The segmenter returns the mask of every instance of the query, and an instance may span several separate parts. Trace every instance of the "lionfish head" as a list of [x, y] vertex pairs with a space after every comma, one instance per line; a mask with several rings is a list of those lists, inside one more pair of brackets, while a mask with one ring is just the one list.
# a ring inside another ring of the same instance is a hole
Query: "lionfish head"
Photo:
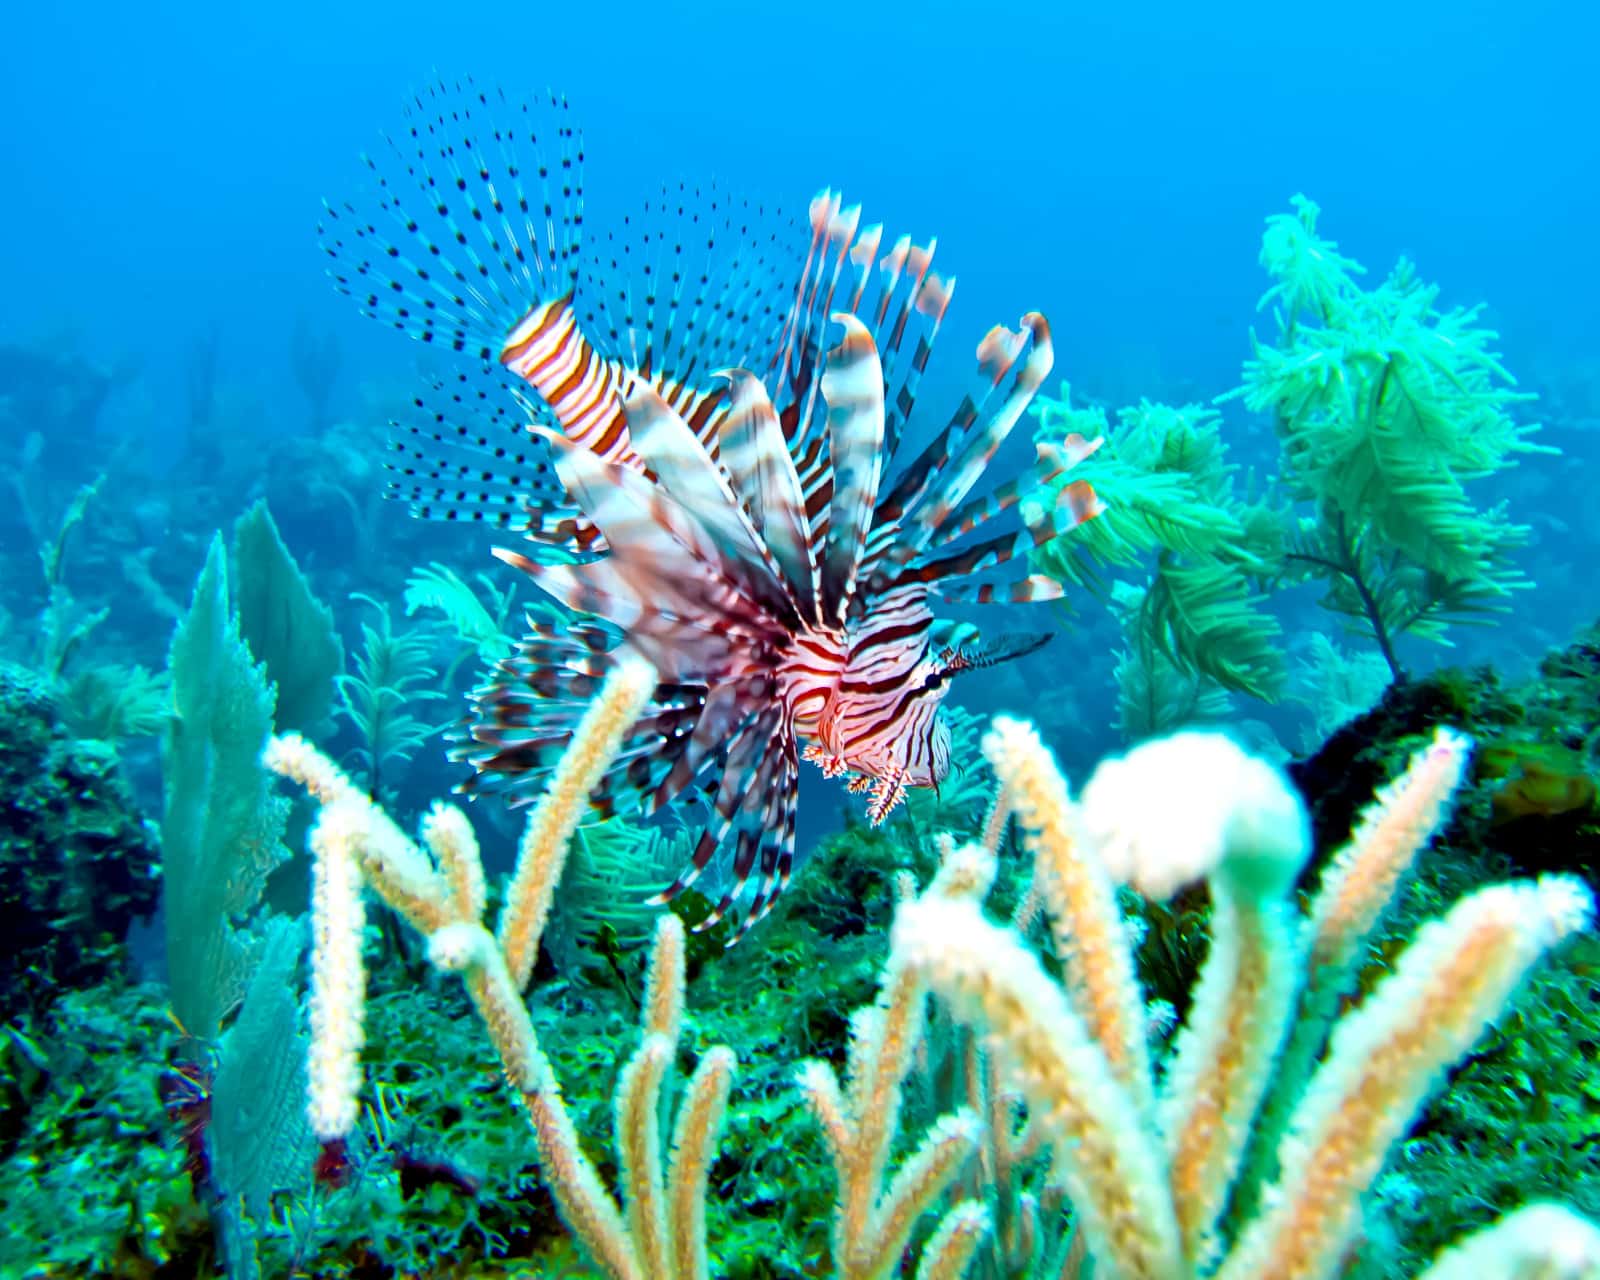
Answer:
[[936, 786], [949, 775], [951, 756], [951, 731], [941, 705], [955, 677], [1030, 653], [1048, 641], [1049, 633], [1006, 635], [985, 643], [968, 624], [934, 623], [920, 649], [885, 644], [881, 635], [855, 647], [820, 727], [823, 746], [841, 768], [870, 779], [894, 782], [899, 788]]
[[940, 707], [948, 691], [949, 673], [936, 653], [909, 663], [901, 677], [892, 677], [892, 692], [886, 697], [882, 686], [870, 681], [852, 681], [847, 673], [824, 716], [820, 732], [823, 747], [837, 763], [836, 767], [873, 780], [893, 780], [902, 786], [930, 787], [942, 782], [949, 772], [951, 751], [950, 727]]

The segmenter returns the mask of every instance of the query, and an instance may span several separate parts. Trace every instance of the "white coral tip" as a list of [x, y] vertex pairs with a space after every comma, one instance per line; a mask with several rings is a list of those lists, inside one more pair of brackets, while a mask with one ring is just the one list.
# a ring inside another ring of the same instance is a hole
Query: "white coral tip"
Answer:
[[1102, 762], [1083, 790], [1080, 806], [1083, 833], [1099, 853], [1110, 874], [1150, 897], [1163, 898], [1205, 875], [1221, 872], [1239, 891], [1262, 897], [1286, 892], [1310, 850], [1309, 824], [1301, 799], [1276, 768], [1250, 755], [1225, 735], [1189, 731], [1140, 744], [1124, 756]]
[[481, 963], [482, 947], [492, 945], [492, 941], [480, 924], [461, 922], [441, 927], [428, 937], [428, 952], [430, 961], [440, 970], [448, 972], [460, 972]]
[[1589, 888], [1578, 877], [1569, 875], [1548, 875], [1538, 878], [1537, 889], [1541, 907], [1554, 940], [1589, 928], [1593, 920], [1594, 900]]

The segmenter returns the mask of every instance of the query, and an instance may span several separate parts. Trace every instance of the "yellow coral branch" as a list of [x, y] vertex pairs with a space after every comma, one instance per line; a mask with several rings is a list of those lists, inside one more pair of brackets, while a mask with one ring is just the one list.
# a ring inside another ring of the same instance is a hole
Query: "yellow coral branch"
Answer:
[[509, 970], [520, 989], [527, 987], [554, 892], [563, 870], [571, 838], [588, 807], [589, 796], [616, 755], [622, 739], [644, 709], [656, 685], [656, 672], [644, 659], [629, 654], [613, 668], [579, 724], [525, 830], [497, 932]]
[[448, 890], [448, 911], [455, 921], [474, 923], [481, 921], [486, 903], [486, 884], [479, 847], [474, 833], [464, 814], [456, 807], [436, 802], [429, 810], [422, 824], [423, 840], [433, 854], [443, 873]]
[[918, 1148], [898, 1171], [875, 1214], [870, 1235], [870, 1247], [861, 1258], [860, 1276], [879, 1278], [893, 1274], [917, 1220], [951, 1184], [977, 1150], [982, 1126], [973, 1113], [965, 1109], [938, 1119], [925, 1134]]
[[657, 923], [650, 961], [647, 970], [642, 1023], [647, 1033], [666, 1036], [675, 1047], [680, 1034], [685, 994], [685, 936], [682, 921], [670, 913], [661, 915]]
[[674, 1280], [706, 1280], [709, 1272], [705, 1240], [705, 1213], [708, 1178], [714, 1149], [725, 1112], [735, 1067], [734, 1053], [720, 1045], [707, 1052], [691, 1078], [676, 1122], [668, 1181], [668, 1220]]
[[1470, 754], [1471, 740], [1448, 728], [1438, 728], [1430, 745], [1415, 755], [1402, 776], [1383, 789], [1365, 809], [1352, 839], [1331, 862], [1311, 907], [1310, 986], [1318, 986], [1321, 972], [1349, 966], [1392, 898], [1400, 880], [1443, 822], [1453, 794], [1460, 782]]
[[924, 1247], [916, 1274], [916, 1280], [958, 1280], [964, 1274], [979, 1245], [991, 1229], [992, 1223], [988, 1210], [975, 1201], [963, 1201], [948, 1211]]
[[1113, 883], [1098, 859], [1082, 847], [1076, 833], [1065, 781], [1037, 731], [1029, 724], [1000, 715], [983, 741], [984, 751], [1001, 783], [1001, 794], [1016, 815], [1035, 863], [1033, 884], [1045, 903], [1068, 988], [1094, 1039], [1102, 1046], [1116, 1075], [1142, 1110], [1151, 1104], [1153, 1091], [1142, 1004]]
[[1532, 963], [1551, 945], [1588, 922], [1591, 906], [1588, 892], [1571, 877], [1548, 877], [1537, 882], [1492, 886], [1466, 897], [1442, 919], [1425, 926], [1378, 990], [1335, 1029], [1328, 1057], [1312, 1079], [1279, 1150], [1281, 1181], [1219, 1273], [1219, 1280], [1316, 1280], [1333, 1274], [1360, 1222], [1360, 1197], [1378, 1171], [1390, 1144], [1402, 1133], [1444, 1067], [1468, 1049]]
[[1096, 1254], [1131, 1280], [1173, 1280], [1183, 1274], [1179, 1234], [1160, 1158], [1136, 1107], [1079, 1015], [1014, 932], [990, 924], [969, 900], [925, 898], [900, 907], [893, 930], [893, 954], [925, 979], [948, 1002], [959, 1019], [988, 1033], [992, 1047], [1052, 1140], [1058, 1163]]
[[365, 918], [359, 866], [355, 850], [361, 832], [363, 813], [347, 800], [325, 810], [311, 833], [313, 931], [310, 1003], [310, 1050], [308, 1058], [308, 1114], [313, 1132], [324, 1142], [344, 1138], [357, 1120], [360, 1082], [359, 1052], [364, 1039], [363, 1026], [365, 974], [361, 951]]
[[665, 1035], [647, 1033], [642, 1044], [624, 1067], [617, 1089], [615, 1122], [629, 1232], [648, 1276], [668, 1276], [668, 1247], [659, 1119], [662, 1081], [672, 1059], [672, 1044]]
[[1167, 1139], [1172, 1193], [1188, 1259], [1197, 1265], [1208, 1262], [1213, 1252], [1211, 1235], [1238, 1172], [1253, 1121], [1285, 1032], [1295, 992], [1296, 920], [1292, 906], [1284, 900], [1256, 901], [1214, 880], [1211, 944], [1187, 1025], [1181, 1035], [1165, 1080], [1160, 1126]]

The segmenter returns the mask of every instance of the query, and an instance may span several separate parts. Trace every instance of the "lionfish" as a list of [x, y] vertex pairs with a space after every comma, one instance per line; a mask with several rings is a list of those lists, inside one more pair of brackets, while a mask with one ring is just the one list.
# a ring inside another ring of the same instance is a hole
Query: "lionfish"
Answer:
[[[710, 810], [687, 866], [657, 901], [687, 889], [721, 847], [732, 845], [730, 884], [700, 928], [722, 919], [760, 875], [736, 938], [767, 913], [790, 878], [801, 759], [870, 793], [869, 820], [880, 823], [909, 787], [937, 786], [950, 768], [950, 733], [939, 708], [953, 677], [1031, 651], [1046, 637], [1013, 635], [987, 644], [934, 618], [932, 601], [1019, 602], [1058, 596], [1059, 583], [1036, 575], [1001, 585], [974, 578], [1096, 515], [1102, 506], [1086, 481], [1062, 483], [1051, 500], [1024, 504], [1099, 446], [1078, 436], [1039, 449], [1036, 467], [979, 497], [972, 491], [1052, 366], [1051, 334], [1043, 316], [1028, 312], [1015, 332], [996, 325], [977, 345], [977, 383], [920, 453], [894, 465], [954, 283], [931, 270], [935, 243], [888, 238], [830, 190], [813, 198], [805, 223], [786, 223], [714, 189], [669, 188], [591, 249], [583, 245], [582, 141], [561, 98], [521, 105], [467, 83], [418, 94], [383, 163], [364, 156], [375, 184], [375, 211], [329, 204], [320, 230], [336, 284], [372, 316], [462, 359], [416, 406], [418, 418], [394, 424], [391, 489], [424, 518], [481, 521], [523, 536], [527, 550], [494, 550], [573, 614], [559, 626], [529, 618], [527, 635], [473, 695], [473, 714], [452, 753], [477, 771], [463, 787], [534, 799], [590, 698], [624, 646], [650, 660], [661, 681], [592, 801], [601, 813], [651, 814], [680, 797], [702, 797]], [[969, 538], [1013, 508], [1029, 513], [1020, 530]]]

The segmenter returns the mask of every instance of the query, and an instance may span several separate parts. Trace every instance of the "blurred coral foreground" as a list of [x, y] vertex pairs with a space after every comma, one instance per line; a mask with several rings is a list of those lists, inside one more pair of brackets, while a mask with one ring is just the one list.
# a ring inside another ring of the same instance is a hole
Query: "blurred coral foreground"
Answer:
[[[1362, 1196], [1442, 1073], [1464, 1055], [1540, 957], [1591, 921], [1591, 896], [1577, 879], [1555, 875], [1482, 887], [1421, 929], [1373, 992], [1347, 1012], [1368, 937], [1445, 814], [1471, 752], [1465, 736], [1441, 729], [1367, 809], [1350, 844], [1330, 862], [1304, 916], [1294, 891], [1311, 843], [1302, 801], [1277, 771], [1219, 735], [1190, 732], [1148, 742], [1100, 766], [1076, 802], [1034, 728], [997, 716], [983, 743], [1000, 788], [982, 840], [962, 846], [942, 837], [938, 875], [919, 893], [905, 876], [876, 1004], [854, 1016], [843, 1082], [827, 1062], [804, 1063], [797, 1081], [824, 1135], [838, 1181], [831, 1240], [836, 1274], [851, 1279], [899, 1274], [910, 1241], [919, 1240], [918, 1280], [978, 1275], [1169, 1277], [1326, 1277], [1338, 1274], [1362, 1229]], [[436, 803], [414, 844], [324, 756], [295, 734], [272, 739], [266, 762], [316, 798], [310, 1121], [333, 1164], [357, 1119], [364, 1004], [363, 885], [425, 936], [433, 965], [461, 975], [532, 1124], [541, 1171], [567, 1225], [602, 1274], [624, 1280], [708, 1277], [716, 1247], [706, 1241], [708, 1179], [735, 1069], [734, 1051], [719, 1044], [702, 1053], [676, 1107], [670, 1146], [660, 1129], [683, 1026], [686, 934], [675, 916], [658, 923], [642, 1002], [640, 1042], [618, 1077], [615, 1108], [619, 1200], [584, 1151], [523, 999], [568, 845], [590, 793], [656, 682], [647, 664], [628, 660], [608, 677], [528, 823], [495, 933], [485, 928], [486, 884], [474, 833], [459, 809]], [[1157, 899], [1202, 879], [1213, 903], [1210, 944], [1186, 1018], [1158, 1077], [1151, 1061], [1151, 1012], [1135, 975], [1134, 938], [1118, 901], [1120, 885]], [[1534, 1204], [1471, 1236], [1424, 1272], [1428, 1279], [1600, 1275], [1600, 1229], [1558, 1205]], [[902, 1144], [909, 1152], [889, 1174], [908, 1075], [930, 1053], [929, 997], [972, 1035], [964, 1042], [962, 1101]], [[1033, 861], [1033, 882], [1008, 927], [983, 913], [1010, 819]], [[1042, 910], [1055, 956], [1041, 958], [1025, 934]]]

